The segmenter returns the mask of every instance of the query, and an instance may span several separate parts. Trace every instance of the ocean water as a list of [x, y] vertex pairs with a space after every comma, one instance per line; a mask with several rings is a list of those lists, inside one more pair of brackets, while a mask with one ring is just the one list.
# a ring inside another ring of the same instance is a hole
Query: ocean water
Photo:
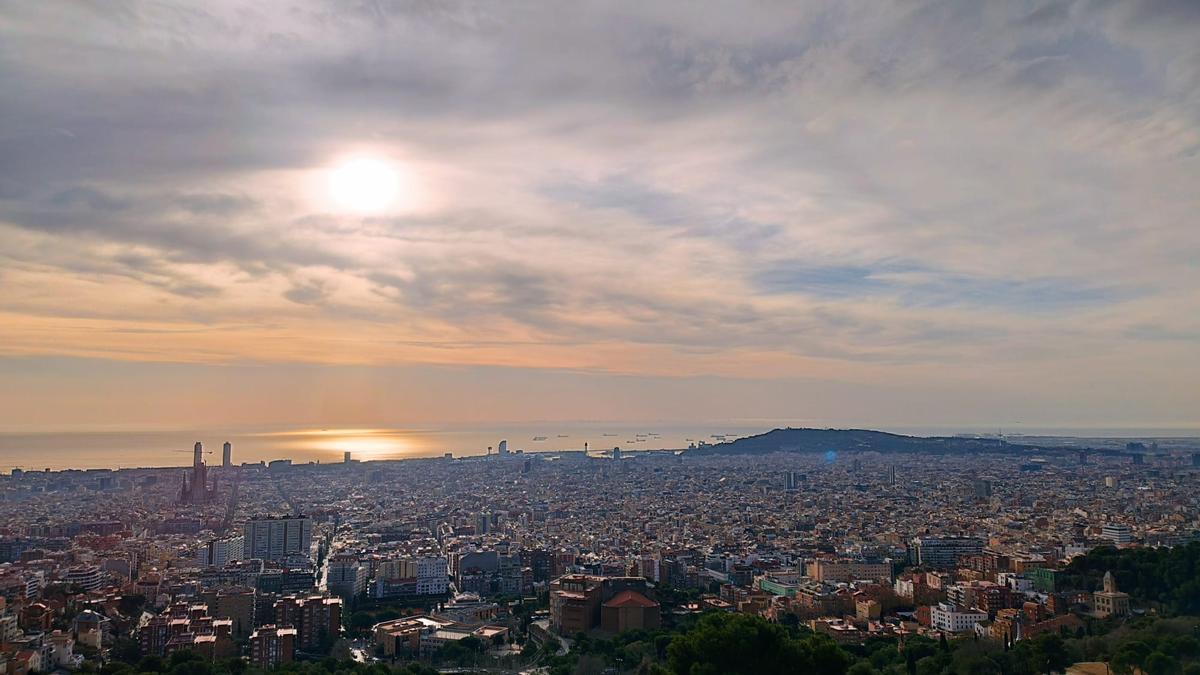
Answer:
[[112, 468], [183, 466], [191, 463], [193, 443], [203, 442], [208, 464], [220, 464], [223, 442], [232, 442], [234, 464], [287, 459], [297, 462], [342, 462], [344, 452], [351, 452], [353, 458], [364, 461], [442, 456], [447, 451], [457, 456], [483, 455], [507, 439], [509, 451], [544, 452], [584, 449], [586, 443], [593, 452], [620, 447], [626, 451], [687, 448], [691, 442], [715, 442], [768, 431], [772, 426], [615, 424], [583, 422], [509, 425], [499, 424], [482, 427], [374, 428], [322, 428], [167, 430], [140, 431], [118, 430], [54, 432], [0, 432], [0, 470], [21, 469]]
[[[299, 462], [338, 462], [348, 450], [354, 459], [366, 461], [440, 456], [448, 452], [458, 456], [482, 455], [507, 439], [509, 451], [544, 452], [585, 449], [597, 451], [621, 447], [623, 451], [687, 448], [691, 443], [731, 440], [785, 426], [850, 426], [773, 420], [758, 422], [737, 421], [702, 424], [662, 423], [559, 422], [442, 427], [366, 428], [340, 427], [312, 428], [256, 428], [189, 430], [0, 431], [0, 470], [21, 469], [114, 468], [184, 466], [191, 463], [193, 442], [203, 441], [208, 464], [221, 462], [221, 445], [226, 441], [232, 442], [234, 464], [287, 459]], [[1164, 443], [1164, 448], [1200, 447], [1200, 429], [1104, 429], [1024, 428], [1020, 433], [1044, 440], [1051, 438], [1109, 439], [1108, 443], [1120, 445], [1124, 439], [1178, 439]], [[918, 435], [995, 434], [996, 428], [942, 427], [875, 427], [887, 431]]]

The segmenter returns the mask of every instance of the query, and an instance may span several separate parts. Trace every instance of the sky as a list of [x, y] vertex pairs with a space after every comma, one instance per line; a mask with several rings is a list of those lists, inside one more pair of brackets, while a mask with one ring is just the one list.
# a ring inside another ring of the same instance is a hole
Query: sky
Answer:
[[0, 3], [0, 429], [138, 425], [479, 423], [493, 421], [771, 419], [835, 425], [1200, 426], [1200, 4], [1190, 0], [948, 2], [500, 2], [26, 2]]

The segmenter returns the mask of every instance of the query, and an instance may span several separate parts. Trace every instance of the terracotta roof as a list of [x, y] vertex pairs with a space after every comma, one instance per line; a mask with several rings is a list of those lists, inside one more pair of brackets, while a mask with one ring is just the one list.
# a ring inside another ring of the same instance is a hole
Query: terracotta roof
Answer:
[[622, 607], [633, 606], [645, 608], [656, 607], [659, 605], [645, 596], [633, 590], [625, 590], [615, 596], [603, 605], [606, 607]]

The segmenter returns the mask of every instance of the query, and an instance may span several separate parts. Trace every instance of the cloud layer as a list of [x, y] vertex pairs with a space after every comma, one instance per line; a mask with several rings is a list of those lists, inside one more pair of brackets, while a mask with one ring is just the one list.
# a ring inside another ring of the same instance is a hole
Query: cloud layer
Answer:
[[[901, 383], [945, 397], [947, 419], [955, 415], [953, 391], [979, 386], [1058, 402], [1072, 419], [1089, 416], [1089, 392], [1130, 388], [1128, 420], [1192, 421], [1200, 392], [1200, 12], [1194, 2], [874, 2], [716, 3], [435, 3], [365, 1], [354, 3], [15, 3], [0, 8], [0, 338], [7, 357], [203, 363], [500, 366], [657, 377], [814, 378], [868, 388]], [[350, 152], [385, 157], [401, 166], [412, 195], [398, 212], [371, 218], [336, 212], [323, 192], [325, 172]]]

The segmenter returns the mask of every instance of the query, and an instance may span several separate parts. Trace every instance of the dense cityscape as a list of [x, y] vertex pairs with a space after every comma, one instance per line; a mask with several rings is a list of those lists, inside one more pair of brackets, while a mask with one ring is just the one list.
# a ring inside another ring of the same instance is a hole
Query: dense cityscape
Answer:
[[502, 672], [647, 672], [670, 666], [665, 650], [618, 658], [588, 651], [592, 641], [649, 632], [678, 633], [708, 614], [744, 615], [849, 649], [888, 640], [895, 651], [917, 639], [983, 641], [1009, 648], [1045, 635], [1070, 636], [1166, 611], [1165, 606], [1122, 590], [1130, 569], [1113, 569], [1082, 583], [1071, 562], [1094, 550], [1181, 550], [1200, 533], [1200, 453], [1158, 452], [1158, 447], [1130, 442], [1131, 452], [1012, 456], [991, 440], [994, 451], [942, 455], [866, 452], [777, 452], [752, 456], [697, 451], [523, 453], [502, 441], [486, 456], [387, 461], [294, 464], [288, 460], [239, 465], [228, 442], [212, 466], [197, 442], [191, 467], [11, 473], [0, 480], [0, 587], [4, 595], [2, 658], [8, 673], [167, 668], [197, 659], [223, 669], [269, 669], [330, 660], [457, 672], [466, 666]]

